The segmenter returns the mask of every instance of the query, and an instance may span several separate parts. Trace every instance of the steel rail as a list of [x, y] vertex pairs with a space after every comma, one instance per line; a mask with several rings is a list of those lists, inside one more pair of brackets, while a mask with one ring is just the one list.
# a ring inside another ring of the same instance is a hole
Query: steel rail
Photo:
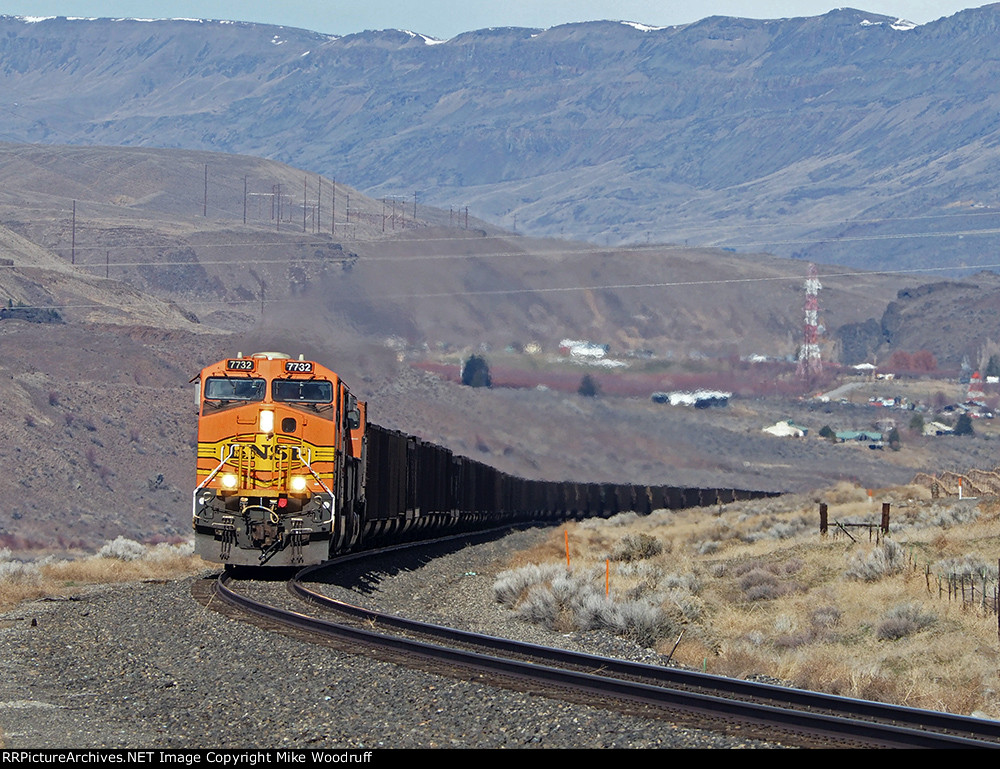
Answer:
[[[812, 737], [822, 736], [842, 743], [900, 747], [947, 747], [996, 748], [1000, 745], [974, 737], [931, 732], [906, 726], [854, 720], [846, 717], [744, 701], [713, 694], [680, 690], [657, 684], [651, 684], [467, 651], [337, 623], [255, 601], [234, 591], [229, 585], [229, 575], [223, 574], [216, 583], [216, 594], [223, 601], [242, 610], [278, 623], [328, 637], [335, 637], [362, 648], [379, 648], [476, 671], [603, 697], [611, 697], [631, 703], [692, 713], [709, 720], [729, 719], [787, 730], [789, 734]], [[582, 654], [591, 660], [599, 659], [606, 664], [619, 662]]]
[[486, 635], [383, 613], [337, 600], [305, 587], [297, 577], [287, 583], [289, 592], [301, 599], [369, 624], [487, 649], [505, 655], [516, 655], [558, 666], [580, 668], [605, 676], [613, 675], [663, 686], [677, 687], [729, 697], [744, 697], [758, 702], [767, 701], [780, 708], [802, 708], [853, 719], [861, 717], [886, 724], [924, 730], [933, 730], [979, 741], [998, 740], [989, 747], [1000, 748], [1000, 722], [940, 712], [883, 703], [714, 675], [700, 672], [617, 659]]

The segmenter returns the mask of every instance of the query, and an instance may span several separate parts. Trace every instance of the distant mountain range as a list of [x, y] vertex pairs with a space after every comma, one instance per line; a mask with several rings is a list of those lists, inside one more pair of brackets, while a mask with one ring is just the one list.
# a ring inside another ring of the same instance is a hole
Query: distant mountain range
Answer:
[[493, 223], [533, 234], [584, 238], [602, 244], [661, 242], [713, 245], [876, 269], [958, 271], [963, 265], [995, 267], [1000, 215], [996, 181], [1000, 174], [1000, 6], [994, 4], [917, 27], [863, 11], [842, 8], [819, 17], [765, 21], [718, 17], [661, 30], [614, 22], [575, 23], [545, 30], [509, 28], [474, 31], [443, 42], [401, 31], [368, 32], [339, 38], [291, 28], [220, 22], [0, 18], [0, 141], [209, 149], [277, 159], [342, 181], [378, 197], [391, 195], [443, 207], [462, 206]]

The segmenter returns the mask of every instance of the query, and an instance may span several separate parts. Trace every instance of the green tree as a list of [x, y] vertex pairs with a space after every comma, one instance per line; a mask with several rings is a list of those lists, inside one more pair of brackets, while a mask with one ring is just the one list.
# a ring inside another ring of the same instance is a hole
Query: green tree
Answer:
[[491, 387], [492, 382], [488, 364], [486, 360], [482, 356], [472, 355], [466, 361], [463, 367], [461, 377], [463, 385], [474, 387]]
[[887, 443], [890, 449], [894, 451], [899, 451], [901, 447], [901, 441], [899, 433], [896, 427], [893, 427], [890, 431], [887, 437]]
[[578, 394], [587, 397], [597, 397], [600, 393], [600, 389], [598, 383], [589, 374], [585, 374], [582, 379], [578, 389]]
[[925, 426], [925, 421], [921, 413], [914, 413], [909, 422], [908, 426], [911, 431], [918, 434], [922, 434]]
[[962, 436], [974, 436], [974, 430], [971, 417], [967, 414], [962, 414], [957, 421], [954, 428], [954, 434]]
[[834, 430], [828, 425], [824, 425], [819, 431], [819, 436], [828, 440], [832, 442], [836, 440], [836, 435]]

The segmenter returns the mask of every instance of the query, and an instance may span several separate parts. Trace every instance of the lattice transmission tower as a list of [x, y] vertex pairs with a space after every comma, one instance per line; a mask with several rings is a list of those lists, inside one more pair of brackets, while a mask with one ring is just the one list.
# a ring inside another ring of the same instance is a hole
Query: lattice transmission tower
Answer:
[[822, 371], [822, 364], [820, 348], [818, 341], [819, 332], [818, 315], [818, 293], [822, 286], [819, 280], [815, 264], [810, 264], [804, 286], [805, 290], [803, 336], [803, 342], [799, 351], [797, 372], [799, 376], [810, 380], [820, 375]]

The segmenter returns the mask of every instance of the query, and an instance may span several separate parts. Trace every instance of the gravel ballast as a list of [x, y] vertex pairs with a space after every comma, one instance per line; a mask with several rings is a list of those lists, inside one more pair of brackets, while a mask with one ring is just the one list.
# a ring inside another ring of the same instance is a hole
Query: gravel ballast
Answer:
[[[0, 728], [5, 748], [335, 748], [548, 747], [552, 748], [751, 747], [765, 744], [437, 675], [306, 643], [226, 617], [196, 602], [190, 591], [198, 577], [162, 583], [134, 583], [100, 586], [73, 599], [27, 603], [0, 617], [3, 652], [0, 682]], [[562, 645], [642, 659], [653, 655], [607, 636], [560, 636], [520, 622], [492, 600], [492, 583], [507, 554], [531, 545], [546, 533], [532, 530], [414, 563], [399, 560], [376, 572], [375, 578], [344, 574], [326, 590], [388, 612], [552, 645], [559, 638]]]

